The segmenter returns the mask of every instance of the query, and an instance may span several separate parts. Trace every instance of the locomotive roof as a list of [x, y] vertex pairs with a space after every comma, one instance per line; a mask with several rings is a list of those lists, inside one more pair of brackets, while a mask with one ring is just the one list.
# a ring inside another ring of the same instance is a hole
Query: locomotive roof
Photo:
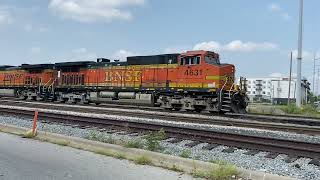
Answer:
[[22, 64], [21, 67], [21, 69], [53, 69], [54, 65], [52, 64]]
[[69, 62], [55, 63], [55, 65], [54, 66], [59, 68], [60, 66], [60, 68], [67, 67], [71, 67], [75, 66], [82, 67], [88, 66], [88, 65], [96, 62], [93, 61], [78, 61], [74, 62]]
[[16, 66], [4, 65], [2, 66], [0, 66], [0, 70], [6, 70], [6, 69], [15, 67]]
[[172, 64], [177, 63], [179, 54], [178, 53], [175, 53], [171, 54], [162, 54], [158, 55], [140, 56], [133, 56], [127, 57], [127, 61], [128, 65], [141, 65], [158, 64]]

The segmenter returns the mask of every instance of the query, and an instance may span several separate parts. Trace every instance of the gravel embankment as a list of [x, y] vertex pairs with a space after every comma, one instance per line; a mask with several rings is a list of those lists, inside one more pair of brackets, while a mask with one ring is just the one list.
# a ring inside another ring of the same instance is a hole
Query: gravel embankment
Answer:
[[[226, 153], [221, 151], [229, 147], [223, 146], [219, 146], [211, 150], [204, 150], [201, 148], [207, 144], [200, 144], [191, 148], [186, 147], [185, 144], [191, 141], [187, 140], [173, 144], [167, 141], [161, 141], [161, 145], [163, 148], [163, 153], [177, 155], [181, 155], [182, 152], [187, 152], [190, 156], [192, 158], [208, 161], [221, 160], [234, 164], [239, 167], [281, 175], [295, 177], [294, 178], [315, 180], [320, 177], [320, 167], [308, 164], [311, 159], [301, 158], [291, 163], [286, 163], [284, 160], [287, 155], [279, 155], [276, 159], [266, 158], [267, 152], [261, 152], [255, 155], [245, 155], [246, 150], [238, 149], [232, 153]], [[127, 135], [121, 135], [121, 133], [109, 134], [105, 132], [101, 132], [95, 128], [89, 129], [82, 129], [77, 127], [67, 126], [60, 124], [48, 124], [39, 122], [38, 127], [39, 130], [49, 132], [58, 133], [71, 136], [86, 138], [95, 134], [95, 136], [110, 138], [117, 140], [126, 141], [137, 138], [141, 139], [142, 137], [131, 136]], [[0, 124], [14, 125], [20, 127], [30, 128], [32, 125], [31, 119], [22, 118], [18, 117], [0, 116]], [[247, 131], [245, 131], [246, 128], [216, 127], [214, 125], [212, 128], [219, 129], [223, 131], [229, 130], [237, 132], [248, 132], [256, 134], [261, 133], [260, 130], [247, 129]], [[319, 142], [319, 137], [309, 137], [305, 135], [299, 135], [287, 133], [281, 133], [277, 136], [282, 137], [291, 136], [302, 140], [307, 139]], [[273, 132], [275, 136], [278, 133]]]
[[[275, 138], [287, 140], [293, 140], [314, 143], [320, 143], [320, 136], [313, 136], [302, 134], [298, 134], [286, 132], [282, 132], [269, 130], [256, 129], [252, 128], [236, 127], [216, 125], [202, 124], [184, 122], [161, 120], [163, 119], [155, 119], [135, 117], [115, 115], [101, 114], [85, 113], [69, 111], [58, 110], [46, 109], [39, 109], [40, 113], [45, 112], [58, 114], [65, 115], [71, 115], [87, 117], [94, 118], [102, 118], [116, 120], [120, 121], [139, 122], [143, 122], [153, 124], [159, 124], [169, 126], [190, 128], [225, 133], [229, 133], [246, 135], [251, 136], [251, 135], [265, 137]], [[0, 108], [7, 108], [25, 110], [29, 110], [34, 111], [38, 109], [34, 108], [0, 105]]]

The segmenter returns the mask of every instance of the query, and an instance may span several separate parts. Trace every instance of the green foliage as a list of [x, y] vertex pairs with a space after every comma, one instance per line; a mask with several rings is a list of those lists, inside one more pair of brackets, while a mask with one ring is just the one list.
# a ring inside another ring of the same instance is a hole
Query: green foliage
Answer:
[[120, 159], [126, 159], [126, 158], [125, 154], [119, 153], [118, 153], [114, 155], [115, 158]]
[[191, 150], [187, 149], [189, 150], [183, 150], [181, 154], [180, 153], [180, 157], [186, 158], [190, 158], [192, 153]]
[[176, 165], [174, 163], [173, 166], [167, 169], [177, 172], [183, 172], [183, 170]]
[[319, 114], [316, 109], [317, 108], [311, 105], [305, 105], [301, 107], [303, 108], [299, 108], [294, 104], [292, 103], [287, 106], [282, 106], [281, 109], [288, 114], [298, 114], [310, 116], [314, 116]]
[[160, 141], [165, 139], [166, 137], [165, 131], [162, 128], [160, 131], [151, 133], [146, 137], [146, 142], [147, 150], [154, 151], [161, 149], [160, 145]]
[[114, 154], [106, 150], [102, 149], [97, 149], [99, 150], [95, 150], [94, 153], [106, 156], [114, 156]]
[[110, 135], [106, 136], [102, 134], [98, 133], [95, 131], [91, 131], [87, 137], [86, 138], [90, 140], [102, 142], [112, 144], [116, 144], [116, 140]]
[[152, 162], [149, 157], [145, 156], [142, 156], [137, 158], [133, 161], [137, 164], [144, 165], [148, 165], [152, 164]]
[[225, 161], [220, 159], [215, 159], [217, 160], [210, 160], [211, 163], [221, 165], [226, 165], [229, 163]]
[[212, 168], [208, 171], [207, 172], [196, 170], [193, 172], [193, 176], [195, 177], [204, 178], [211, 180], [227, 180], [231, 178], [233, 176], [238, 176], [239, 174], [239, 173], [234, 165], [228, 164], [222, 161], [216, 161], [219, 163], [216, 165], [212, 166]]
[[124, 147], [131, 148], [139, 148], [139, 149], [143, 148], [144, 145], [141, 139], [134, 139], [127, 141], [124, 145]]

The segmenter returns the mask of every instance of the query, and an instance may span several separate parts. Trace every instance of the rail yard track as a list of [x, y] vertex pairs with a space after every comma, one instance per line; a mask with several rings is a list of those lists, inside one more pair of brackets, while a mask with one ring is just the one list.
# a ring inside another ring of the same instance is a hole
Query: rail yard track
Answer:
[[52, 103], [51, 104], [38, 102], [10, 101], [12, 100], [1, 100], [1, 105], [4, 105], [16, 107], [29, 107], [41, 109], [45, 107], [47, 109], [55, 110], [72, 111], [83, 113], [105, 114], [135, 117], [154, 119], [159, 119], [167, 121], [182, 122], [213, 125], [218, 125], [240, 127], [263, 129], [274, 130], [286, 132], [293, 132], [314, 135], [320, 135], [320, 121], [313, 119], [295, 119], [291, 121], [288, 119], [283, 118], [274, 122], [274, 119], [269, 120], [255, 118], [247, 119], [239, 115], [239, 118], [234, 118], [237, 116], [227, 117], [214, 116], [198, 115], [193, 115], [171, 112], [164, 112], [150, 111], [152, 110], [145, 111], [129, 109], [123, 109], [113, 108], [71, 105], [60, 104]]
[[[192, 140], [197, 142], [206, 143], [210, 146], [212, 144], [219, 144], [231, 147], [242, 148], [252, 150], [256, 150], [282, 154], [286, 154], [291, 157], [305, 157], [313, 159], [315, 162], [320, 156], [320, 143], [301, 142], [301, 141], [277, 139], [270, 137], [264, 137], [223, 132], [216, 132], [209, 128], [200, 128], [196, 126], [187, 126], [176, 123], [169, 124], [144, 121], [133, 121], [124, 119], [120, 120], [116, 120], [111, 118], [100, 118], [93, 116], [85, 116], [74, 114], [62, 114], [54, 112], [40, 112], [40, 119], [48, 121], [52, 120], [57, 122], [81, 124], [89, 126], [93, 126], [102, 128], [105, 127], [119, 128], [127, 131], [139, 133], [149, 131], [156, 131], [163, 129], [169, 137]], [[21, 109], [7, 108], [1, 108], [0, 111], [3, 114], [13, 114], [32, 117], [34, 113], [32, 108]]]

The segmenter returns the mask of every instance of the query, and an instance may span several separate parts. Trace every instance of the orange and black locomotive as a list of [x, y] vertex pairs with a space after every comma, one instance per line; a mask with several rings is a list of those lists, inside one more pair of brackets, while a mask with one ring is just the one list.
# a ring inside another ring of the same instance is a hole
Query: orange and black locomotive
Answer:
[[13, 96], [24, 99], [43, 101], [55, 101], [75, 103], [96, 103], [96, 104], [113, 102], [114, 103], [135, 103], [155, 105], [160, 106], [167, 109], [192, 111], [229, 112], [244, 113], [247, 105], [246, 94], [246, 88], [242, 80], [239, 86], [235, 84], [235, 69], [234, 65], [220, 63], [220, 59], [218, 54], [210, 51], [189, 51], [179, 54], [166, 54], [147, 56], [140, 56], [128, 57], [126, 62], [99, 58], [96, 62], [90, 61], [68, 62], [52, 64], [40, 64], [34, 65], [24, 64], [18, 67], [6, 66], [0, 66], [0, 96]]

